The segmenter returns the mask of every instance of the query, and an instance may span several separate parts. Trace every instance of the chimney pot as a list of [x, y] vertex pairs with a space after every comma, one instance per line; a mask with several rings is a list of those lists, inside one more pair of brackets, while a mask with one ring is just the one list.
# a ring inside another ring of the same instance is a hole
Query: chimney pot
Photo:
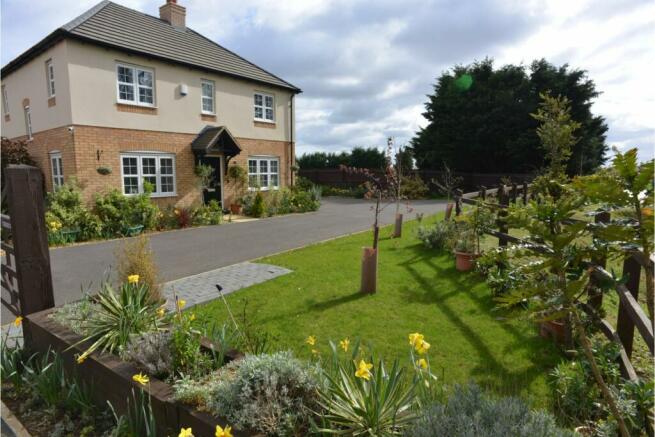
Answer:
[[186, 8], [177, 4], [177, 0], [166, 0], [166, 3], [159, 8], [160, 14], [160, 18], [165, 21], [174, 26], [180, 28], [185, 28]]

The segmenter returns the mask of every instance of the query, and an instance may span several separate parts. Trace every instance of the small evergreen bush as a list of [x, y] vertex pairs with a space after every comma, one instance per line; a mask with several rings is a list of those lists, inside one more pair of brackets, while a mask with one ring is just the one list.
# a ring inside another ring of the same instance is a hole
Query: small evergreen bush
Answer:
[[259, 190], [255, 195], [253, 201], [252, 206], [250, 210], [250, 214], [254, 217], [260, 217], [264, 216], [265, 210], [265, 206], [264, 199], [262, 194]]
[[443, 220], [438, 222], [432, 227], [428, 227], [421, 225], [417, 230], [417, 237], [427, 248], [441, 250], [447, 250], [451, 245], [455, 231], [453, 222]]
[[460, 437], [478, 436], [493, 437], [543, 437], [574, 436], [573, 432], [559, 428], [552, 416], [544, 412], [531, 411], [525, 403], [519, 399], [510, 397], [506, 398], [494, 399], [484, 396], [480, 388], [474, 384], [467, 387], [461, 387], [457, 386], [446, 404], [436, 404], [422, 412], [421, 416], [416, 422], [404, 435], [414, 437], [432, 437], [437, 436]]
[[79, 230], [79, 240], [86, 240], [99, 237], [102, 232], [102, 222], [86, 208], [82, 199], [81, 187], [75, 179], [71, 179], [56, 190], [47, 194], [47, 201], [46, 222], [49, 226], [53, 222], [60, 224], [63, 230]]
[[309, 363], [298, 360], [289, 352], [279, 352], [272, 354], [248, 355], [242, 360], [231, 363], [218, 371], [221, 377], [208, 401], [209, 410], [215, 414], [226, 417], [229, 422], [237, 426], [253, 428], [269, 435], [303, 435], [308, 428], [311, 411], [317, 409], [316, 397], [319, 386], [319, 368]]

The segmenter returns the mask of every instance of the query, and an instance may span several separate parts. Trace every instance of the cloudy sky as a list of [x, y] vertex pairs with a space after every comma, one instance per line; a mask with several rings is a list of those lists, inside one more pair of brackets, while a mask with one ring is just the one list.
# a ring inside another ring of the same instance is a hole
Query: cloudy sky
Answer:
[[[525, 0], [332, 0], [178, 0], [187, 10], [187, 25], [303, 89], [297, 101], [298, 152], [341, 151], [357, 146], [383, 146], [386, 136], [394, 136], [399, 144], [406, 142], [425, 121], [421, 115], [426, 98], [437, 76], [454, 65], [492, 57], [498, 66], [506, 63], [529, 64], [533, 59], [543, 57], [556, 64], [568, 63], [573, 67], [587, 70], [602, 94], [593, 105], [593, 113], [604, 115], [609, 125], [608, 142], [621, 148], [639, 146], [642, 159], [652, 158], [655, 145], [655, 0], [559, 0], [547, 1]], [[6, 63], [56, 28], [96, 4], [95, 0], [2, 0], [2, 65]], [[122, 4], [156, 16], [163, 0], [115, 0]]]

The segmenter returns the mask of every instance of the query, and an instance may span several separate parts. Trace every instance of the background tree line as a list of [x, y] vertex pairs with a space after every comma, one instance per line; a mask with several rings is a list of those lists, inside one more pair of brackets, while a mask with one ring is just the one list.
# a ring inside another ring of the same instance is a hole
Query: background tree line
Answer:
[[608, 147], [605, 143], [607, 126], [603, 117], [591, 114], [592, 100], [599, 95], [593, 81], [587, 78], [586, 71], [571, 69], [566, 64], [558, 68], [543, 59], [535, 61], [528, 67], [521, 65], [507, 65], [495, 70], [492, 59], [487, 59], [465, 66], [457, 66], [439, 77], [426, 105], [424, 116], [429, 124], [417, 133], [411, 143], [417, 167], [422, 170], [439, 170], [445, 164], [457, 172], [512, 173], [534, 172], [548, 164], [537, 133], [538, 121], [530, 115], [538, 111], [541, 92], [569, 99], [571, 119], [581, 125], [576, 132], [577, 141], [572, 145], [566, 171], [570, 175], [591, 173], [603, 164]]
[[372, 169], [384, 169], [386, 161], [384, 152], [372, 147], [368, 148], [356, 147], [347, 152], [333, 153], [317, 152], [305, 154], [297, 158], [297, 165], [302, 169], [329, 169], [338, 168], [342, 165], [350, 167]]

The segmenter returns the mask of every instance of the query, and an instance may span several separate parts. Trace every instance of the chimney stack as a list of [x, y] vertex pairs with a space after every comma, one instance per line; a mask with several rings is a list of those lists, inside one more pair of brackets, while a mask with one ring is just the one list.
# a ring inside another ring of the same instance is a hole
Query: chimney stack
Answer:
[[166, 0], [166, 4], [160, 7], [160, 18], [167, 22], [175, 27], [181, 28], [185, 28], [185, 23], [186, 11], [185, 7], [183, 7], [177, 4], [177, 0]]

